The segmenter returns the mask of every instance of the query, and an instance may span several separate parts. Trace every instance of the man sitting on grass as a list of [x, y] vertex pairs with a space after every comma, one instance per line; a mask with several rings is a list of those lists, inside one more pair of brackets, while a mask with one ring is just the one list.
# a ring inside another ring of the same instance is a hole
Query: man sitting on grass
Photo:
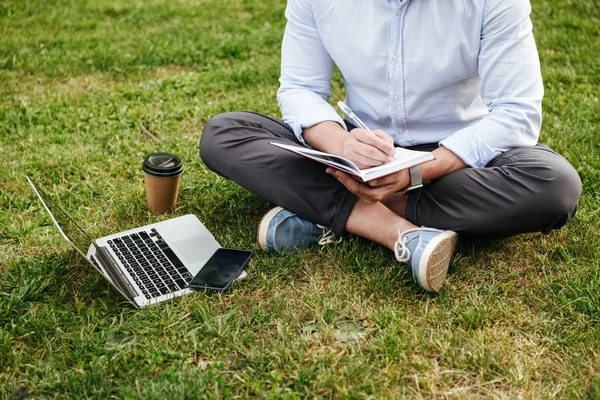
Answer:
[[[398, 261], [409, 264], [416, 282], [427, 291], [438, 291], [443, 283], [460, 234], [497, 238], [528, 232], [546, 232], [561, 227], [574, 216], [582, 187], [577, 173], [565, 159], [538, 141], [542, 119], [541, 108], [543, 89], [538, 55], [532, 32], [529, 1], [520, 0], [431, 1], [427, 0], [289, 0], [286, 11], [287, 22], [282, 47], [280, 88], [277, 95], [284, 120], [248, 112], [234, 112], [216, 116], [207, 123], [200, 142], [201, 157], [209, 168], [277, 206], [263, 217], [258, 230], [259, 246], [266, 251], [287, 251], [325, 242], [349, 232], [377, 242], [393, 250]], [[380, 165], [390, 160], [396, 146], [433, 151], [436, 160], [365, 183], [358, 182], [346, 174], [268, 144], [273, 140], [305, 145], [348, 158], [362, 168]], [[375, 132], [375, 136], [342, 120], [328, 101], [334, 63], [339, 68], [345, 84], [347, 105]], [[427, 182], [423, 188], [404, 192], [421, 181]]]

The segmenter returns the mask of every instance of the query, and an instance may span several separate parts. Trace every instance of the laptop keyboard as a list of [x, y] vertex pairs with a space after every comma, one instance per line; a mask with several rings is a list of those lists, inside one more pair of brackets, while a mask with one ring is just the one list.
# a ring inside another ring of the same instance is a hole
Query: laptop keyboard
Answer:
[[147, 232], [142, 231], [107, 241], [109, 245], [141, 290], [145, 297], [149, 299], [186, 288], [192, 277], [187, 269], [154, 228]]

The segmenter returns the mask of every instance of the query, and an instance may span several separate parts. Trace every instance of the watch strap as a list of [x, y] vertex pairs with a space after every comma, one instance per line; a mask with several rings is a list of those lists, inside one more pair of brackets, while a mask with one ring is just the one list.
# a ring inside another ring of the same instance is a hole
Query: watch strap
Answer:
[[409, 168], [409, 172], [410, 182], [409, 186], [404, 190], [404, 193], [416, 189], [423, 187], [421, 169], [419, 165]]

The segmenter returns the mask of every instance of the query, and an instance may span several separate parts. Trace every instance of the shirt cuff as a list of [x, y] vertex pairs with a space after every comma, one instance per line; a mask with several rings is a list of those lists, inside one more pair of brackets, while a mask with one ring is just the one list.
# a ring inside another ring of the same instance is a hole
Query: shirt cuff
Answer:
[[439, 142], [439, 145], [445, 147], [456, 155], [464, 162], [468, 165], [475, 168], [480, 168], [484, 167], [497, 155], [502, 152], [495, 150], [487, 144], [475, 130], [471, 128], [465, 128], [455, 133], [449, 137]]
[[284, 117], [283, 121], [290, 126], [298, 140], [306, 147], [310, 147], [303, 138], [303, 129], [304, 129], [325, 121], [333, 121], [339, 123], [345, 130], [347, 128], [343, 120], [328, 103], [321, 105], [311, 105], [300, 117], [287, 119]]

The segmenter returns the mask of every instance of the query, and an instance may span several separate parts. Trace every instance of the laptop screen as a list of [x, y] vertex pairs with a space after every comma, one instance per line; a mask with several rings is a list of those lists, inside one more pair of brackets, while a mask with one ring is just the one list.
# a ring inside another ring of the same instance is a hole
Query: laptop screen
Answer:
[[94, 243], [92, 238], [87, 235], [83, 229], [78, 226], [58, 205], [49, 195], [44, 192], [38, 184], [34, 182], [31, 178], [27, 177], [28, 181], [31, 183], [39, 197], [59, 229], [71, 244], [85, 257], [90, 246]]

